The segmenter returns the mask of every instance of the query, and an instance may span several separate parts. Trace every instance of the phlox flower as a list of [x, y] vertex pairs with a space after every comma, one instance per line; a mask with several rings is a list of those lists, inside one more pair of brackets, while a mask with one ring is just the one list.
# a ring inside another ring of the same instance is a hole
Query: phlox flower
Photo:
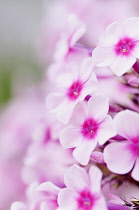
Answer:
[[139, 174], [138, 170], [139, 166], [139, 131], [138, 127], [139, 123], [139, 113], [134, 112], [132, 111], [127, 110], [119, 112], [115, 117], [114, 120], [115, 126], [117, 129], [118, 134], [125, 138], [126, 140], [122, 142], [115, 142], [108, 144], [104, 150], [104, 159], [107, 165], [107, 166], [112, 172], [120, 174], [125, 174], [131, 171], [132, 170], [131, 174], [132, 178], [138, 181], [139, 181]]
[[105, 200], [101, 192], [101, 184], [102, 174], [100, 170], [95, 166], [93, 166], [89, 169], [89, 173], [88, 173], [82, 168], [76, 165], [70, 167], [66, 173], [64, 178], [66, 187], [59, 192], [58, 199], [59, 208], [56, 210], [78, 210], [76, 209], [85, 210], [101, 210], [99, 209], [107, 210]]
[[22, 178], [26, 184], [28, 184], [32, 182], [37, 181], [40, 183], [46, 181], [50, 181], [57, 185], [58, 186], [63, 186], [64, 182], [63, 178], [64, 174], [68, 167], [75, 163], [75, 161], [70, 150], [64, 150], [61, 146], [58, 140], [56, 141], [48, 139], [47, 138], [49, 134], [49, 130], [46, 130], [46, 139], [42, 138], [40, 142], [35, 140], [30, 146], [27, 151], [27, 153], [24, 159], [24, 164], [22, 170]]
[[92, 55], [93, 59], [97, 66], [110, 66], [110, 67], [114, 73], [118, 76], [120, 76], [127, 72], [133, 65], [136, 61], [137, 58], [139, 58], [139, 18], [128, 18], [128, 19], [123, 22], [124, 23], [115, 22], [108, 26], [105, 32], [101, 37], [99, 41], [100, 43], [98, 47], [93, 51]]
[[76, 66], [77, 65], [73, 65], [72, 69], [68, 72], [63, 73], [58, 76], [55, 80], [56, 80], [55, 84], [56, 90], [54, 93], [50, 93], [47, 97], [47, 99], [46, 103], [51, 112], [56, 114], [57, 119], [61, 122], [65, 124], [67, 124], [69, 121], [75, 106], [79, 101], [83, 101], [87, 95], [92, 93], [97, 89], [98, 85], [97, 80], [95, 75], [92, 71], [92, 67], [93, 69], [91, 58], [86, 58], [83, 62], [79, 70]]
[[108, 98], [106, 98], [102, 96], [94, 96], [96, 97], [91, 97], [88, 102], [89, 103], [84, 102], [80, 102], [75, 108], [69, 125], [61, 132], [60, 137], [60, 141], [63, 147], [66, 148], [71, 148], [75, 147], [74, 152], [73, 150], [73, 155], [76, 160], [83, 165], [87, 165], [89, 161], [91, 153], [95, 148], [97, 144], [98, 141], [100, 145], [102, 145], [110, 138], [116, 135], [116, 133], [114, 129], [111, 116], [107, 115], [109, 107]]
[[80, 21], [76, 15], [72, 14], [68, 16], [66, 28], [64, 32], [62, 33], [61, 37], [56, 46], [56, 50], [54, 56], [56, 61], [57, 60], [66, 59], [66, 57], [70, 51], [72, 51], [74, 46], [78, 40], [82, 37], [85, 32], [85, 27], [84, 23]]
[[39, 185], [35, 182], [31, 184], [27, 190], [28, 204], [26, 206], [24, 203], [20, 202], [14, 202], [11, 206], [11, 210], [56, 210], [58, 206], [57, 200], [58, 194], [61, 189], [62, 188], [57, 187], [57, 186], [50, 182], [46, 182], [42, 183]]

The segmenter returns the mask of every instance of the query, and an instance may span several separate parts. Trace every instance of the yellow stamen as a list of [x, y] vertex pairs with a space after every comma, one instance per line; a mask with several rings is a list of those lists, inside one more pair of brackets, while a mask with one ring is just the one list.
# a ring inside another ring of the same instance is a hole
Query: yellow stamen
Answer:
[[84, 202], [85, 205], [90, 205], [90, 203], [88, 202]]
[[127, 52], [127, 50], [126, 49], [122, 49], [123, 52]]
[[78, 95], [78, 92], [74, 92], [74, 95]]

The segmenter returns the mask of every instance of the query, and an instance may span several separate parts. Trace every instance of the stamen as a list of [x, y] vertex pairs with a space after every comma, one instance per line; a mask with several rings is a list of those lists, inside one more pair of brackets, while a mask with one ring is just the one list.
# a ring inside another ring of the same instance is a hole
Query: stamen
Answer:
[[122, 49], [123, 52], [127, 52], [127, 50], [126, 49]]
[[90, 205], [90, 203], [88, 202], [84, 202], [85, 205]]
[[78, 94], [78, 92], [73, 92], [75, 93], [73, 94], [77, 96]]

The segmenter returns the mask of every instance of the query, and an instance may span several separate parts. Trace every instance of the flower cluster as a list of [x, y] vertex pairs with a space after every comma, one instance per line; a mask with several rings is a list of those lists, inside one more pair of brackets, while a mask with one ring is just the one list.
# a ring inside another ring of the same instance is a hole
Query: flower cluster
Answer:
[[[92, 28], [93, 24], [90, 18], [96, 15], [95, 7], [98, 8], [100, 3], [91, 0], [81, 2], [77, 0], [68, 2], [64, 8], [61, 7], [61, 16], [65, 10], [68, 15], [62, 22], [63, 24], [62, 28], [59, 26], [59, 33], [55, 42], [55, 50], [53, 54], [53, 63], [47, 68], [47, 89], [37, 87], [35, 96], [30, 93], [28, 98], [22, 100], [28, 102], [19, 104], [20, 108], [19, 115], [13, 107], [5, 111], [2, 117], [3, 123], [1, 135], [0, 148], [2, 151], [2, 167], [4, 168], [0, 174], [3, 180], [0, 186], [6, 186], [5, 192], [9, 191], [8, 181], [11, 189], [9, 193], [17, 195], [13, 200], [20, 200], [12, 203], [11, 210], [122, 210], [139, 209], [139, 203], [139, 99], [139, 17], [133, 17], [128, 18], [121, 12], [126, 11], [129, 15], [126, 2], [120, 5], [126, 9], [119, 12], [121, 19], [117, 16], [113, 17], [108, 13], [108, 21], [104, 20], [103, 27], [99, 26], [97, 31], [102, 33], [99, 39], [96, 42], [95, 30], [93, 35]], [[9, 180], [8, 173], [13, 175], [13, 182]], [[113, 6], [116, 8], [117, 1], [113, 1]], [[104, 29], [106, 25], [105, 21], [111, 24]], [[11, 166], [8, 165], [11, 158]], [[16, 113], [17, 119], [13, 117]], [[117, 19], [119, 22], [112, 22]], [[57, 23], [54, 29], [58, 28]], [[5, 120], [7, 115], [9, 120]], [[75, 1], [77, 5], [75, 10]], [[108, 7], [105, 8], [109, 12]], [[10, 144], [12, 148], [8, 148]]]

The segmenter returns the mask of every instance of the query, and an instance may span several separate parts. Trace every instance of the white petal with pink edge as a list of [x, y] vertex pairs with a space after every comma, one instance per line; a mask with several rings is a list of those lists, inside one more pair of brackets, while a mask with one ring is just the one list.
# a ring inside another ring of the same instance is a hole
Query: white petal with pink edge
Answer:
[[89, 161], [91, 153], [95, 148], [97, 144], [97, 140], [96, 139], [86, 140], [84, 139], [79, 146], [74, 149], [73, 154], [74, 158], [81, 164], [83, 165], [87, 165]]
[[136, 157], [130, 152], [128, 148], [129, 144], [130, 143], [121, 143], [115, 142], [117, 143], [112, 143], [106, 146], [104, 150], [104, 161], [106, 162], [108, 169], [115, 173], [121, 174], [125, 174], [129, 172], [133, 167], [135, 160]]
[[67, 171], [64, 177], [64, 181], [66, 186], [72, 191], [75, 192], [79, 192], [84, 189], [89, 185], [89, 178], [87, 172], [82, 168], [77, 165], [74, 165], [70, 167]]

